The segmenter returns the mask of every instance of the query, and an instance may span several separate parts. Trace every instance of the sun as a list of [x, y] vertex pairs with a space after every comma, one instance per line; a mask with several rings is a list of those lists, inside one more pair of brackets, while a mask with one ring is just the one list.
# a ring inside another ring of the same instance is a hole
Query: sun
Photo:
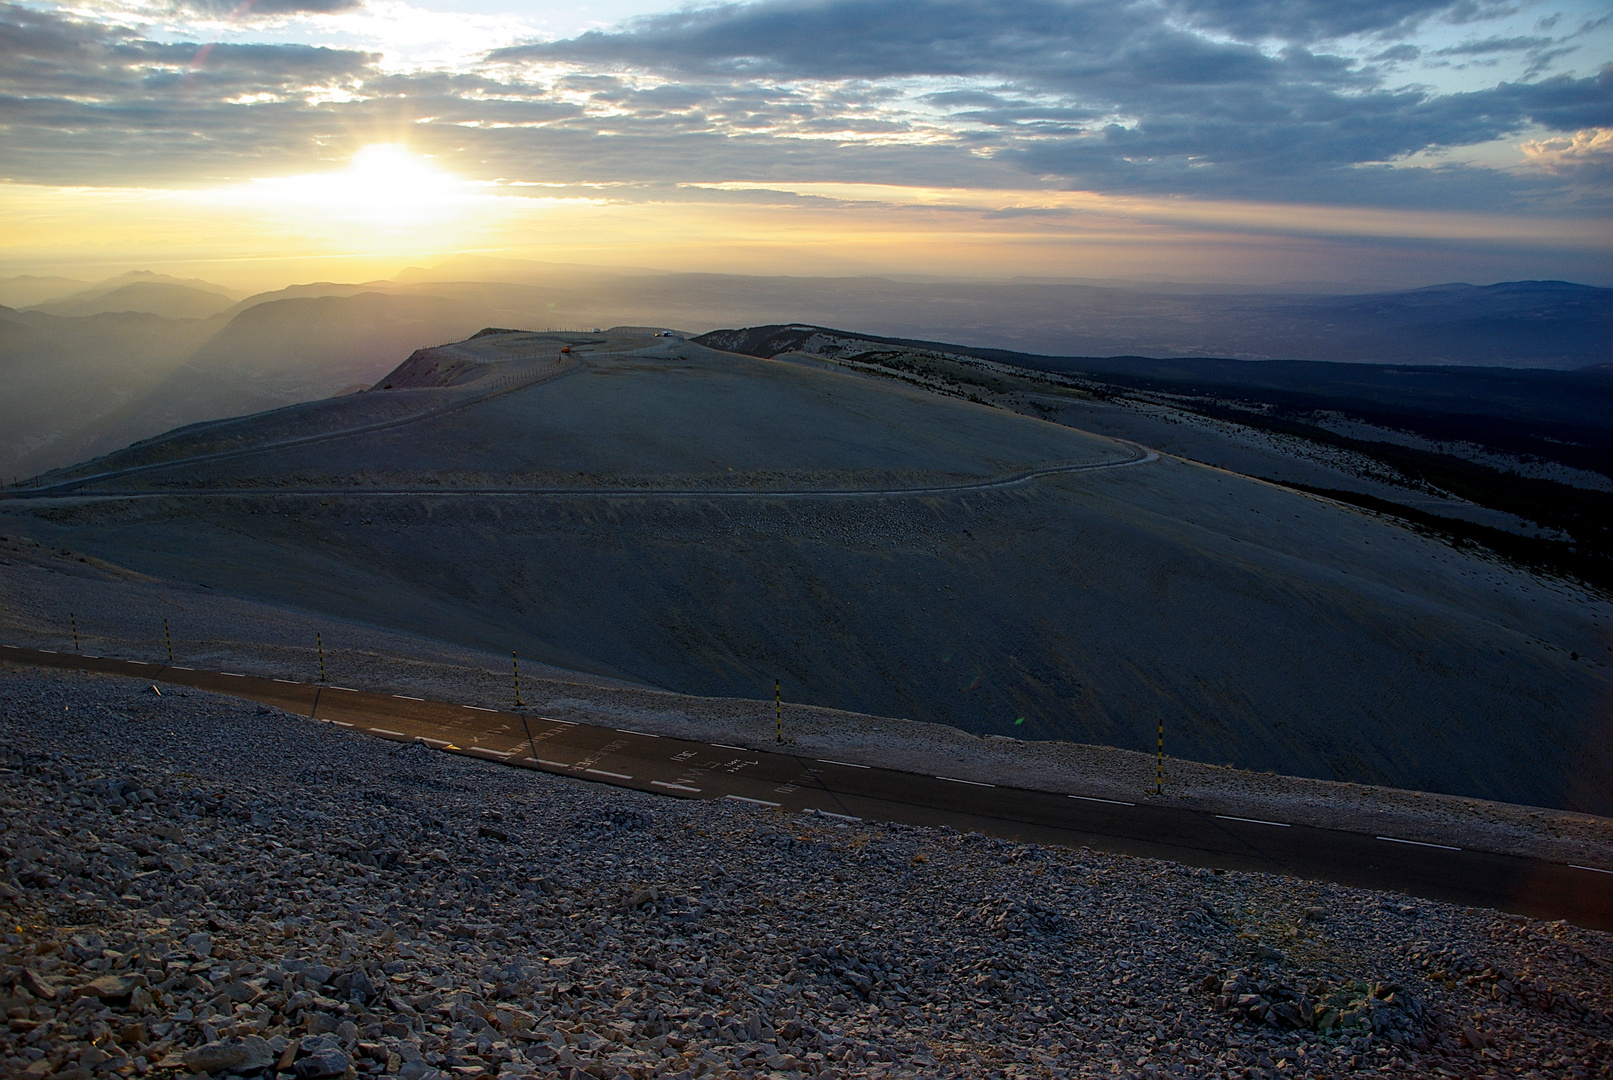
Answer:
[[304, 221], [325, 221], [347, 229], [384, 233], [403, 233], [452, 224], [474, 214], [491, 197], [477, 184], [447, 172], [431, 160], [397, 144], [369, 144], [356, 152], [344, 170], [256, 180], [249, 185], [249, 195], [265, 210], [292, 213]]
[[431, 223], [451, 214], [472, 192], [472, 186], [441, 169], [428, 159], [419, 156], [397, 144], [377, 144], [364, 147], [355, 154], [347, 169], [328, 178], [334, 189], [333, 196], [350, 204], [365, 220], [382, 225], [412, 226]]

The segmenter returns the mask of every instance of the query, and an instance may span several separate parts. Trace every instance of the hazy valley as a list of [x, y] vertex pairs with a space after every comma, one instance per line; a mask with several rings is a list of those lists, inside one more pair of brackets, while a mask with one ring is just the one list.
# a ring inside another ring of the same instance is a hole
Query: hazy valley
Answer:
[[1607, 342], [1613, 335], [1613, 291], [1553, 282], [1434, 289], [1371, 296], [1235, 293], [1121, 283], [904, 281], [874, 278], [783, 278], [639, 272], [459, 256], [439, 266], [361, 284], [316, 283], [248, 296], [206, 282], [136, 273], [93, 285], [43, 277], [0, 280], [0, 355], [0, 369], [15, 390], [0, 405], [0, 477], [9, 480], [92, 457], [180, 425], [319, 398], [375, 381], [420, 345], [459, 340], [485, 326], [568, 327], [657, 324], [695, 333], [726, 327], [802, 321], [892, 337], [920, 338], [1055, 357], [1148, 356], [1309, 359], [1368, 363], [1473, 364], [1568, 370], [1610, 362]]

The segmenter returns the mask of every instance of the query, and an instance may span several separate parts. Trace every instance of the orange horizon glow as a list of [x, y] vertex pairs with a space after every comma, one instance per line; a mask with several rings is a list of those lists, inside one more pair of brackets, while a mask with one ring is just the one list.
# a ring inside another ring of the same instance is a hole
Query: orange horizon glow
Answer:
[[964, 278], [1161, 276], [1204, 281], [1360, 280], [1373, 255], [1363, 245], [1407, 241], [1580, 252], [1592, 260], [1613, 254], [1613, 222], [1600, 218], [1568, 219], [1105, 195], [1077, 191], [932, 188], [880, 184], [747, 182], [678, 185], [675, 196], [626, 185], [554, 187], [464, 179], [399, 143], [378, 143], [361, 148], [345, 168], [187, 190], [0, 184], [0, 264], [21, 274], [34, 267], [209, 268], [208, 277], [240, 287], [270, 288], [313, 279], [370, 280], [463, 252], [606, 266], [796, 276], [915, 274]]

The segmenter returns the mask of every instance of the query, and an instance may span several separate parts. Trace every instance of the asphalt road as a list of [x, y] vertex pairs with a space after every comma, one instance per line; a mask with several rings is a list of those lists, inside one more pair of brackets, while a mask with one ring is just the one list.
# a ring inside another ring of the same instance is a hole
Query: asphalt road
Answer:
[[441, 751], [679, 798], [737, 800], [764, 810], [956, 828], [1011, 839], [1118, 852], [1213, 868], [1264, 872], [1377, 889], [1613, 930], [1613, 871], [1359, 833], [1167, 806], [1120, 802], [891, 770], [795, 754], [786, 745], [767, 750], [691, 741], [612, 727], [386, 693], [0, 645], [0, 660], [19, 664], [97, 671], [230, 694], [399, 743], [420, 740]]

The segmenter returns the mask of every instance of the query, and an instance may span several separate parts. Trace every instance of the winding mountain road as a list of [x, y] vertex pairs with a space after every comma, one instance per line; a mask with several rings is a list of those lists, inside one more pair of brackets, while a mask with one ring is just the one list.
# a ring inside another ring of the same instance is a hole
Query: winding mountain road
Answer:
[[1613, 870], [1238, 815], [989, 784], [961, 778], [925, 775], [797, 754], [786, 743], [764, 749], [702, 742], [477, 705], [424, 700], [413, 696], [0, 645], [0, 662], [93, 671], [230, 694], [383, 739], [424, 744], [449, 753], [677, 798], [730, 800], [771, 812], [800, 813], [842, 820], [877, 820], [969, 830], [1017, 840], [1118, 852], [1204, 867], [1271, 873], [1377, 889], [1613, 930]]

